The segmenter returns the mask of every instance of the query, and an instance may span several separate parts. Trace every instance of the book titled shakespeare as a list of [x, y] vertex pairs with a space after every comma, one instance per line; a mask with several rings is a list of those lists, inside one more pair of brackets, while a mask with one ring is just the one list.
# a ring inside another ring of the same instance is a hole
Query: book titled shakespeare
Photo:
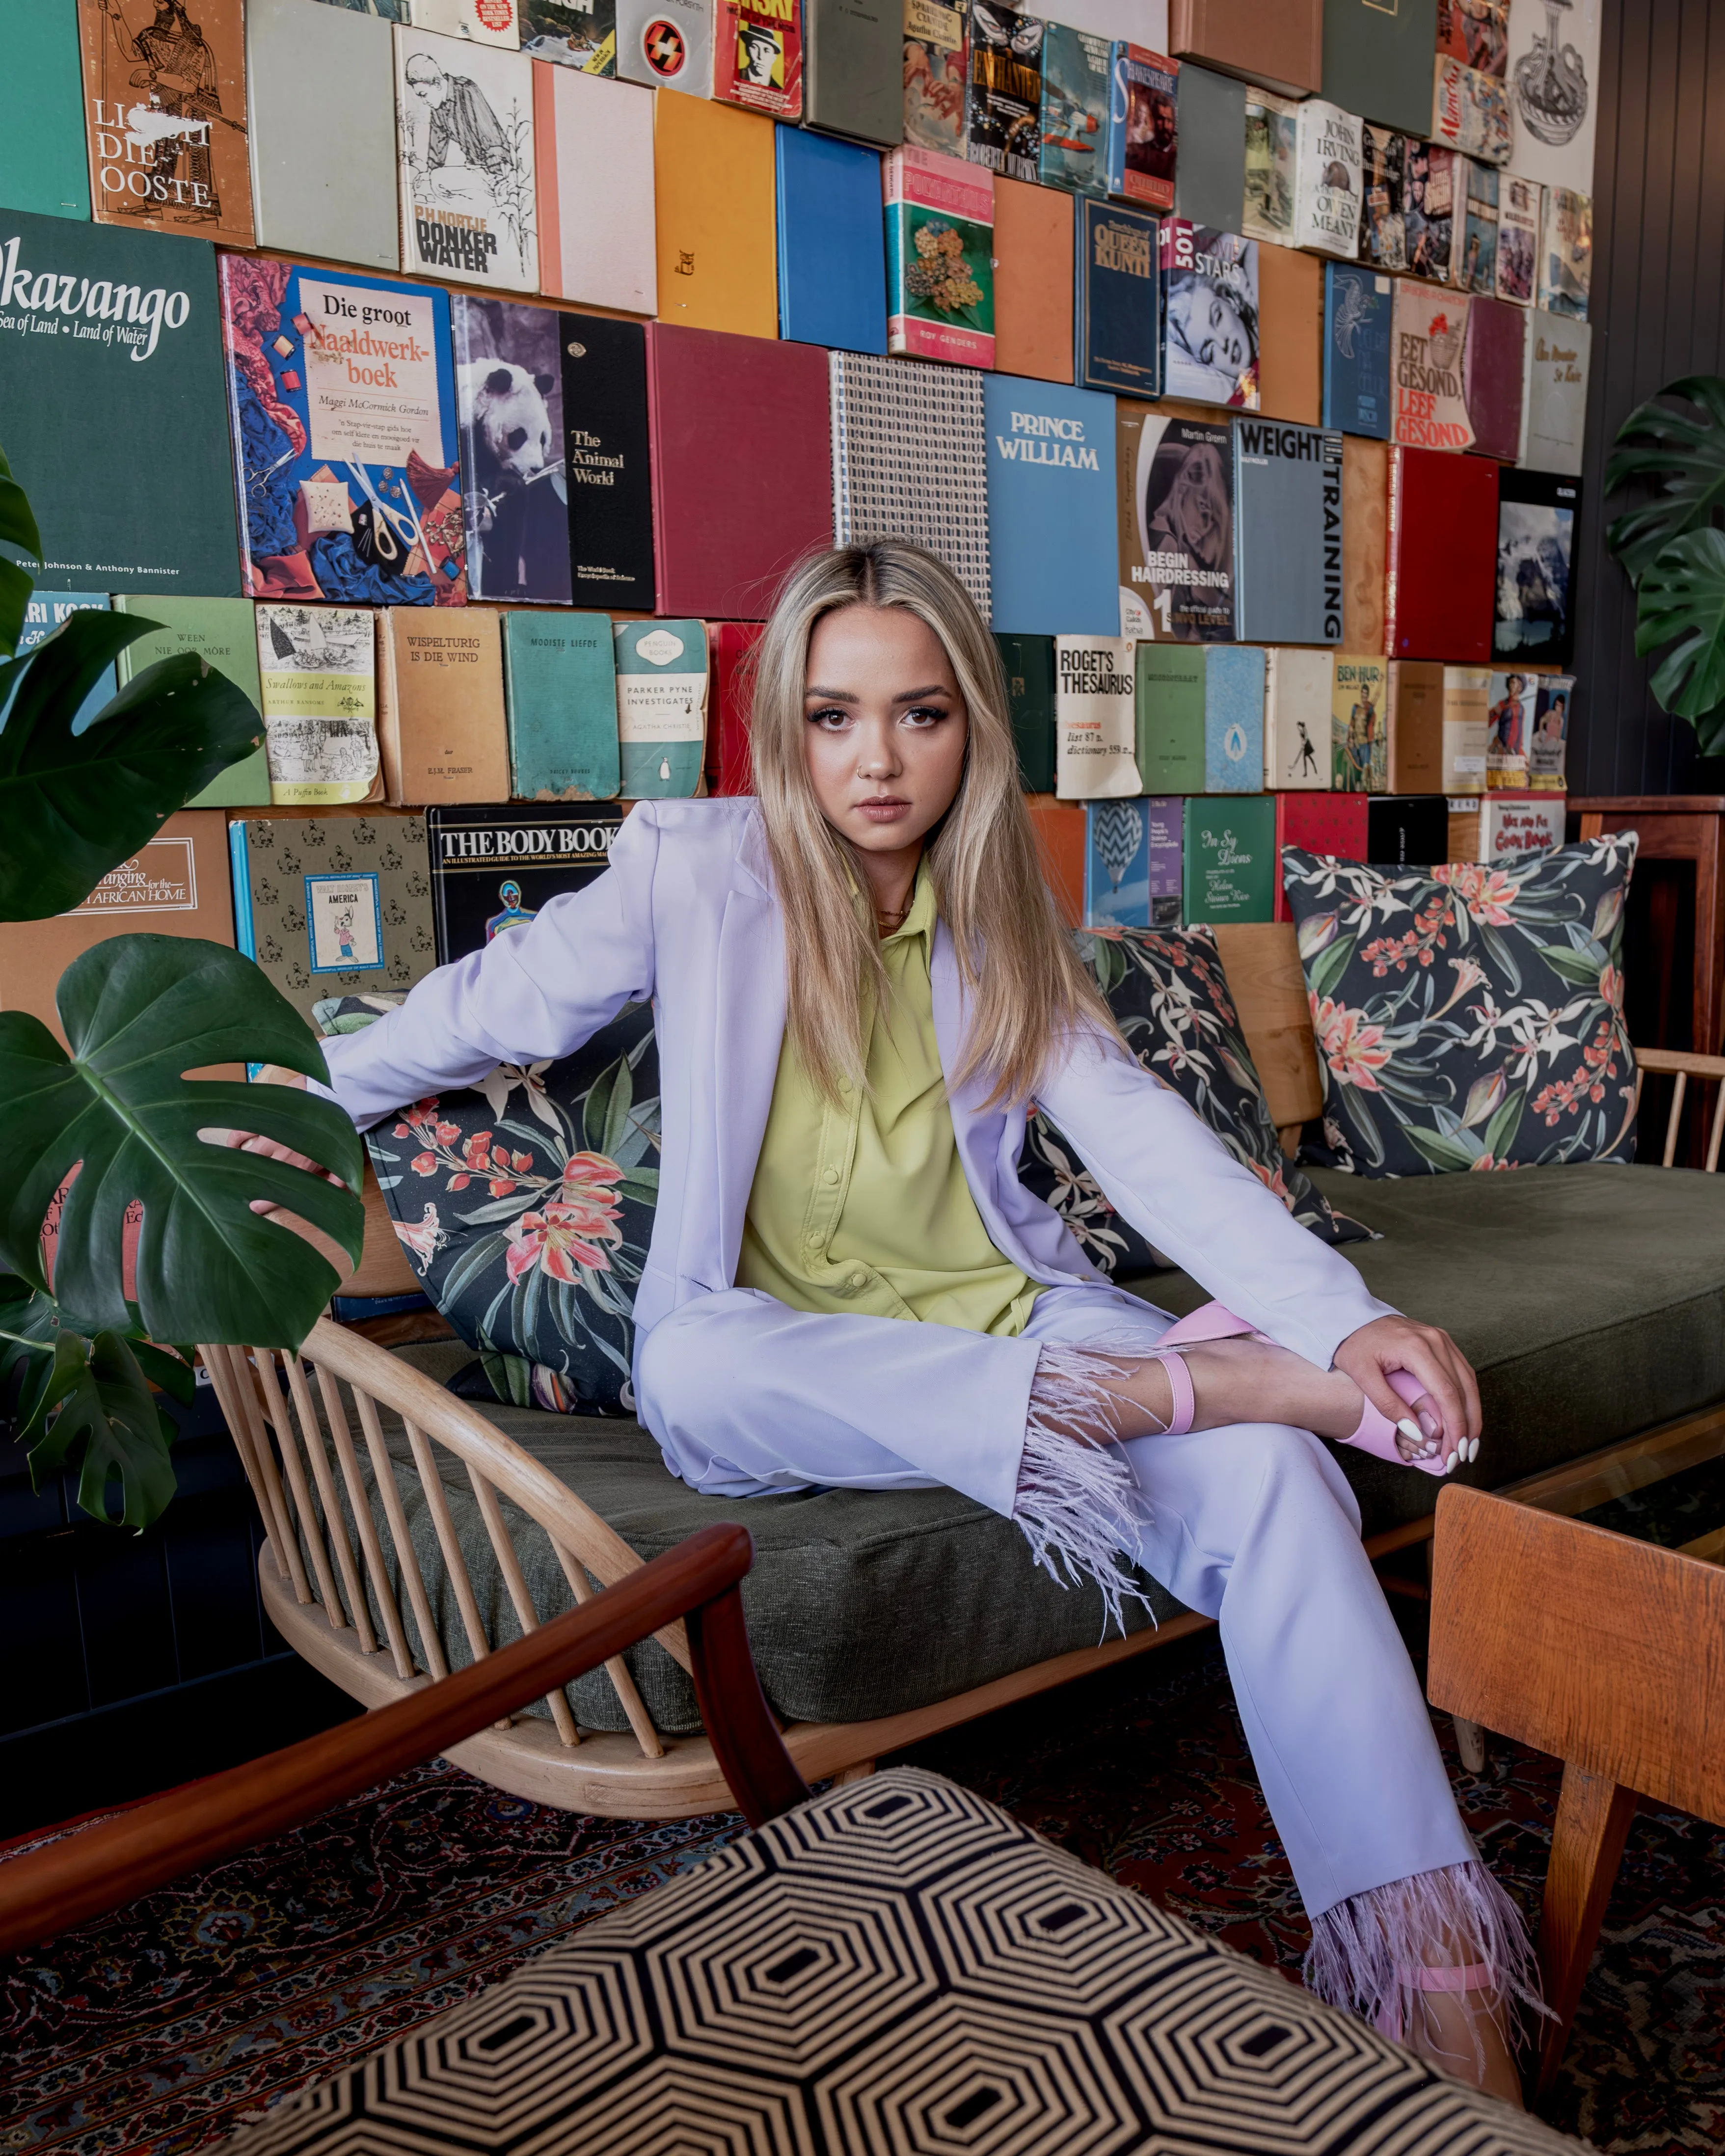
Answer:
[[395, 31], [398, 145], [403, 268], [469, 284], [534, 292], [539, 288], [532, 62], [519, 53], [399, 28]]
[[272, 803], [276, 806], [328, 807], [365, 803], [382, 797], [380, 760], [376, 730], [374, 617], [367, 609], [270, 604], [256, 608], [256, 630]]
[[886, 233], [889, 350], [893, 352], [992, 368], [994, 357], [994, 305], [993, 259], [993, 173], [987, 166], [907, 146], [891, 151], [883, 162]]
[[1235, 634], [1235, 541], [1231, 438], [1228, 428], [1171, 418], [1147, 406], [1122, 399], [1116, 404], [1117, 519], [1122, 632], [1146, 641], [1200, 642], [1228, 640]]
[[1152, 210], [1168, 211], [1173, 208], [1178, 139], [1178, 61], [1122, 39], [1113, 45], [1113, 79], [1108, 146], [1108, 193]]
[[1337, 652], [1335, 655], [1332, 703], [1332, 785], [1335, 792], [1383, 793], [1388, 784], [1387, 673], [1385, 660], [1374, 655]]
[[1142, 792], [1136, 757], [1135, 675], [1132, 640], [1127, 637], [1055, 637], [1056, 793], [1064, 799], [1096, 799], [1137, 796]]

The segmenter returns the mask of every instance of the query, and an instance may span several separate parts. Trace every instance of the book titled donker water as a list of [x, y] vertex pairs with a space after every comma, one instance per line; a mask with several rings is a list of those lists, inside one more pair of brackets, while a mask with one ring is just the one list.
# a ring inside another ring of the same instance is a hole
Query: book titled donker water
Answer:
[[532, 62], [519, 53], [398, 27], [395, 36], [398, 145], [403, 267], [470, 284], [533, 292], [539, 288]]
[[1033, 183], [1039, 177], [1044, 20], [989, 0], [971, 0], [967, 157], [997, 174]]
[[908, 146], [890, 151], [883, 162], [886, 235], [889, 351], [990, 368], [994, 358], [993, 244], [993, 176], [988, 167]]
[[1234, 422], [1236, 634], [1246, 642], [1335, 645], [1342, 639], [1343, 588], [1343, 439], [1340, 433], [1245, 417]]
[[423, 819], [429, 860], [429, 902], [439, 966], [453, 962], [527, 924], [556, 896], [585, 887], [603, 872], [627, 808], [603, 803], [585, 804], [578, 809], [502, 803], [432, 807]]
[[1085, 198], [1077, 203], [1075, 309], [1076, 375], [1078, 386], [1149, 398], [1161, 394], [1163, 363], [1158, 219], [1151, 214], [1121, 205]]
[[1226, 640], [1235, 634], [1235, 520], [1231, 441], [1229, 428], [1168, 417], [1147, 406], [1121, 398], [1117, 404], [1117, 525], [1121, 624], [1123, 632], [1147, 640], [1186, 642]]

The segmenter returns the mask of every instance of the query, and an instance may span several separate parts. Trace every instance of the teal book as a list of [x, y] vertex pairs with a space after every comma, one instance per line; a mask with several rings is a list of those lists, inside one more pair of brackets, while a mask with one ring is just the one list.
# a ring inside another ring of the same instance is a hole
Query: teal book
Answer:
[[1186, 800], [1183, 915], [1187, 927], [1271, 921], [1273, 916], [1276, 851], [1276, 796], [1261, 793], [1250, 798], [1197, 797]]
[[615, 646], [611, 618], [603, 613], [506, 612], [501, 622], [511, 791], [517, 798], [532, 800], [592, 800], [615, 798], [620, 785]]
[[1173, 795], [1199, 793], [1206, 786], [1206, 675], [1203, 645], [1137, 642], [1135, 665], [1137, 759], [1142, 786], [1148, 795]]
[[1107, 134], [1111, 74], [1111, 44], [1106, 38], [1050, 21], [1045, 31], [1038, 177], [1041, 184], [1101, 197], [1107, 190]]
[[1262, 647], [1240, 644], [1201, 646], [1205, 664], [1205, 791], [1210, 793], [1259, 793], [1264, 781], [1264, 731], [1266, 660]]
[[999, 634], [995, 639], [1006, 677], [1009, 715], [1018, 753], [1022, 790], [1033, 794], [1053, 793], [1055, 788], [1055, 643], [1052, 636]]
[[[110, 603], [107, 594], [37, 590], [28, 601], [23, 627], [18, 648], [19, 656], [37, 646], [56, 630], [71, 613], [82, 610], [107, 610]], [[120, 681], [114, 665], [106, 668], [75, 716], [71, 729], [73, 735], [81, 734], [117, 691]], [[0, 730], [3, 730], [16, 688], [0, 704]]]
[[704, 622], [694, 619], [619, 622], [614, 628], [621, 796], [626, 799], [692, 797], [699, 791], [703, 770], [708, 677], [707, 635]]
[[[210, 667], [234, 682], [259, 711], [259, 727], [262, 732], [262, 696], [254, 608], [248, 600], [120, 594], [112, 600], [115, 610], [142, 616], [158, 624], [157, 629], [121, 652], [116, 665], [122, 685], [151, 665], [189, 650], [203, 657]], [[251, 755], [225, 770], [187, 805], [196, 808], [270, 806], [271, 794], [266, 751], [261, 743]]]
[[91, 210], [85, 131], [77, 0], [23, 0], [8, 9], [4, 42], [7, 97], [6, 125], [0, 131], [0, 203], [41, 215], [88, 221]]

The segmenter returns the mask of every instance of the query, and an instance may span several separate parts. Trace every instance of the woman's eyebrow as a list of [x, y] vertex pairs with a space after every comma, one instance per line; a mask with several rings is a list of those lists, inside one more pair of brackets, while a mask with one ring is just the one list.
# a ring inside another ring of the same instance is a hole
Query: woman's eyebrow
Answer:
[[[896, 694], [891, 701], [896, 703], [921, 701], [937, 696], [950, 696], [954, 692], [944, 685], [934, 684]], [[855, 692], [809, 685], [805, 688], [805, 700], [849, 702], [861, 701]]]

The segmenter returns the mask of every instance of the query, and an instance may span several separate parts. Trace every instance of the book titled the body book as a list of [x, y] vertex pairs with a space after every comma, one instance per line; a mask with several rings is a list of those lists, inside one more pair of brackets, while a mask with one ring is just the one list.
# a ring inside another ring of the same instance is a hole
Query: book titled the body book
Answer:
[[1270, 921], [1273, 916], [1276, 862], [1276, 813], [1277, 797], [1260, 794], [1243, 798], [1191, 798], [1185, 802], [1183, 916], [1187, 926]]
[[437, 963], [443, 966], [483, 948], [497, 937], [527, 926], [550, 901], [590, 884], [607, 866], [609, 850], [627, 812], [624, 806], [591, 803], [573, 808], [503, 803], [432, 807], [424, 818], [429, 884], [429, 909], [434, 921]]
[[1155, 217], [1125, 206], [1086, 198], [1077, 203], [1077, 244], [1075, 254], [1076, 282], [1076, 379], [1081, 387], [1152, 399], [1161, 393], [1163, 364], [1158, 221]]

